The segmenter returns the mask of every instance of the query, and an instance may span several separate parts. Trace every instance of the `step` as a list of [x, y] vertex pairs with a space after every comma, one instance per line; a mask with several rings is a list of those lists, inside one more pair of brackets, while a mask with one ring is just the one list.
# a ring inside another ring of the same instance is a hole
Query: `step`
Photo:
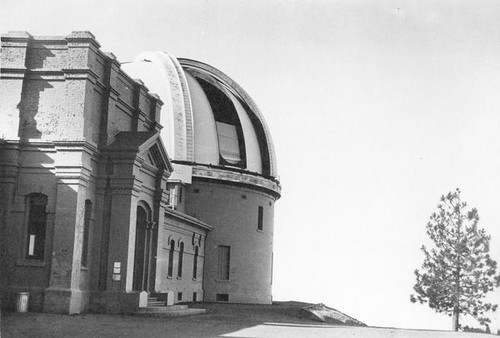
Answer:
[[147, 304], [148, 308], [150, 306], [166, 306], [166, 301], [148, 301]]
[[176, 310], [164, 311], [160, 310], [156, 311], [141, 311], [148, 308], [143, 308], [138, 311], [134, 313], [134, 316], [153, 317], [171, 318], [176, 317], [187, 316], [207, 313], [205, 309], [188, 309], [190, 308]]
[[138, 312], [166, 312], [179, 311], [188, 309], [188, 305], [179, 305], [167, 306], [163, 305], [155, 306], [150, 306], [148, 305], [147, 307], [139, 308]]

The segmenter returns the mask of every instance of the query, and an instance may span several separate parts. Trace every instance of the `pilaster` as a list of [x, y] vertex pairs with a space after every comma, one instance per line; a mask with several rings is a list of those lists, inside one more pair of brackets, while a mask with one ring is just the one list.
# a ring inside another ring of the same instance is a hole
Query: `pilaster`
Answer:
[[13, 217], [9, 217], [11, 213], [18, 181], [19, 169], [19, 144], [10, 144], [6, 142], [0, 141], [0, 230], [0, 271], [3, 271], [0, 275], [0, 288], [5, 285], [11, 285], [10, 281], [12, 274], [14, 263], [17, 257], [9, 250], [9, 240], [15, 238], [14, 233], [15, 229], [12, 221], [8, 221]]
[[[109, 159], [106, 170], [106, 187], [104, 193], [104, 203], [108, 210], [103, 210], [103, 219], [101, 240], [100, 283], [99, 290], [104, 291], [132, 291], [135, 245], [136, 213], [139, 196], [143, 182], [136, 178], [137, 166], [141, 165], [135, 154], [131, 156], [123, 155], [116, 159]], [[118, 271], [114, 268], [119, 266]]]
[[83, 145], [61, 143], [56, 145], [55, 177], [57, 181], [53, 243], [52, 247], [51, 268], [49, 282], [49, 287], [46, 291], [44, 303], [44, 311], [67, 313], [80, 313], [82, 309], [82, 294], [80, 290], [81, 256], [82, 252], [85, 202], [87, 195], [87, 188], [90, 176], [90, 165]]

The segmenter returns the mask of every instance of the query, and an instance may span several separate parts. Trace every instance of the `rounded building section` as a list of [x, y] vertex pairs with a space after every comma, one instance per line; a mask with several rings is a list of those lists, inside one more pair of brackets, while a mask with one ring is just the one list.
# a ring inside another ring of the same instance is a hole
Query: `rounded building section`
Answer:
[[255, 303], [271, 303], [274, 203], [280, 196], [281, 187], [277, 177], [276, 161], [271, 136], [262, 115], [254, 102], [238, 84], [216, 68], [194, 60], [175, 58], [163, 52], [143, 52], [133, 63], [124, 65], [124, 69], [134, 77], [142, 80], [151, 91], [157, 93], [164, 103], [161, 120], [163, 126], [162, 139], [175, 167], [170, 181], [184, 191], [183, 212], [213, 226], [213, 230], [208, 234], [205, 252], [204, 281], [204, 301]]

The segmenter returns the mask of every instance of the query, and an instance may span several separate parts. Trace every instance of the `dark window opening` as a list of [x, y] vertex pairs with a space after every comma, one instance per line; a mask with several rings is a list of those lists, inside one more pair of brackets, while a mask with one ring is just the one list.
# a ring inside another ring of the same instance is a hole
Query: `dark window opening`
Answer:
[[44, 259], [46, 232], [46, 223], [47, 217], [46, 212], [47, 200], [47, 196], [43, 194], [35, 193], [29, 195], [27, 199], [28, 209], [27, 237], [26, 257], [27, 259], [40, 260]]
[[90, 200], [86, 200], [85, 202], [84, 221], [83, 238], [82, 249], [81, 264], [83, 267], [87, 267], [88, 263], [88, 253], [89, 239], [90, 225], [92, 209], [92, 203]]
[[183, 262], [183, 261], [184, 243], [182, 242], [180, 243], [180, 247], [178, 259], [178, 278], [182, 278]]
[[218, 249], [218, 265], [217, 278], [220, 280], [229, 280], [230, 276], [230, 247], [228, 246], [219, 246]]
[[193, 269], [193, 279], [196, 279], [197, 277], [198, 263], [199, 249], [196, 245], [194, 254]]
[[197, 292], [193, 292], [193, 302], [197, 302]]
[[227, 294], [216, 294], [216, 301], [221, 302], [228, 302], [229, 300], [229, 295]]
[[264, 207], [260, 206], [258, 208], [258, 230], [262, 231], [263, 229], [263, 208]]
[[182, 301], [182, 292], [178, 292], [178, 298], [177, 296], [178, 301]]
[[173, 261], [174, 257], [175, 241], [171, 239], [170, 244], [169, 256], [168, 269], [168, 277], [172, 277], [173, 275]]

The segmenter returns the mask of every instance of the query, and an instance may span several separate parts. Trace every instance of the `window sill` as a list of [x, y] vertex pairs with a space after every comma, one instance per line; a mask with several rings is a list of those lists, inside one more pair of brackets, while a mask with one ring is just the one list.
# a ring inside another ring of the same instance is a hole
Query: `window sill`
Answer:
[[182, 280], [182, 277], [178, 277], [180, 276], [176, 277], [177, 280]]
[[21, 259], [16, 262], [17, 267], [18, 266], [36, 267], [40, 267], [42, 268], [46, 266], [46, 265], [45, 261], [37, 260], [33, 260]]
[[83, 266], [82, 265], [80, 270], [83, 271], [88, 271], [89, 270], [88, 267]]
[[173, 277], [171, 276], [167, 276], [167, 279], [173, 279]]

